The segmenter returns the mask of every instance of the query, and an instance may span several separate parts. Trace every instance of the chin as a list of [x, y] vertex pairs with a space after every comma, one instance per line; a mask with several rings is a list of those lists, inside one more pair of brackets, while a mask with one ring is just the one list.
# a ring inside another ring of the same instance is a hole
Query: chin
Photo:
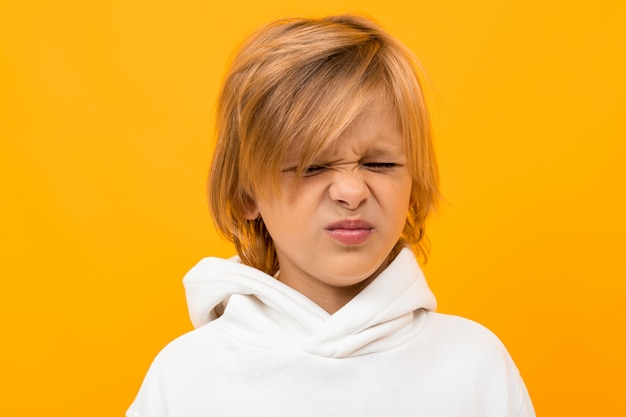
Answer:
[[378, 273], [381, 267], [377, 266], [367, 270], [356, 271], [353, 269], [348, 270], [343, 273], [339, 272], [334, 274], [336, 278], [328, 280], [330, 284], [339, 287], [349, 287], [353, 286], [358, 285], [371, 278]]

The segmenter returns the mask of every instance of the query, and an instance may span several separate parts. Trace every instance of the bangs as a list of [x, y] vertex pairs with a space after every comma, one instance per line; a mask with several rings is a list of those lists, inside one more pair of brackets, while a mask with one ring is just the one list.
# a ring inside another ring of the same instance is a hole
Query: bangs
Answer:
[[240, 178], [248, 177], [249, 182], [244, 182], [249, 193], [279, 193], [279, 180], [281, 172], [289, 165], [295, 168], [296, 174], [302, 174], [306, 166], [312, 163], [333, 146], [345, 131], [364, 111], [375, 100], [384, 100], [397, 115], [401, 97], [396, 97], [389, 81], [391, 76], [380, 55], [382, 44], [377, 38], [368, 38], [363, 44], [341, 49], [298, 68], [291, 68], [264, 99], [264, 105], [256, 109], [254, 120], [249, 129], [251, 139], [248, 147], [242, 145]]

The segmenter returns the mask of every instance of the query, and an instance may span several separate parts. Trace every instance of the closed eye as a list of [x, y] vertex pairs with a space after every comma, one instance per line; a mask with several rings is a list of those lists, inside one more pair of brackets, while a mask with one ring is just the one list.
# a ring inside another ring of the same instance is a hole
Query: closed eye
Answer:
[[327, 169], [327, 166], [323, 165], [310, 165], [312, 166], [305, 167], [303, 171], [303, 176], [310, 176], [318, 174], [322, 172]]
[[[312, 165], [303, 167], [301, 177], [313, 176], [322, 172], [328, 169], [328, 165]], [[291, 166], [293, 167], [286, 168], [281, 171], [284, 173], [295, 173], [299, 169], [295, 166]]]
[[385, 170], [397, 167], [399, 165], [395, 163], [383, 162], [370, 162], [366, 163], [361, 164], [368, 169], [373, 170]]
[[[336, 165], [340, 166], [343, 165], [347, 165], [342, 163], [343, 164], [319, 164], [307, 166], [303, 168], [302, 173], [302, 177], [309, 177], [317, 175], [322, 173], [332, 168]], [[360, 164], [362, 167], [370, 171], [385, 171], [390, 170], [394, 168], [402, 166], [402, 164], [395, 163], [389, 162], [365, 162]], [[282, 169], [284, 173], [297, 171], [297, 167], [289, 167], [291, 168]]]

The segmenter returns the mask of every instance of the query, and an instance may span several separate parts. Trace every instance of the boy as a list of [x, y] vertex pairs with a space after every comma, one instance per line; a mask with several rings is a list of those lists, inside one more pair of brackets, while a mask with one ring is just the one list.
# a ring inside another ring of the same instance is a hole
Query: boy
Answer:
[[437, 175], [427, 113], [411, 53], [371, 21], [353, 15], [326, 18], [283, 20], [262, 28], [243, 45], [226, 76], [218, 108], [218, 139], [209, 184], [212, 214], [220, 231], [235, 244], [239, 257], [228, 260], [205, 258], [184, 277], [190, 314], [196, 329], [172, 342], [156, 358], [127, 417], [266, 416], [276, 417], [333, 416], [523, 417], [535, 415], [528, 394], [513, 362], [497, 338], [482, 326], [464, 319], [435, 313], [435, 300], [409, 247], [424, 255], [424, 222], [438, 198]]

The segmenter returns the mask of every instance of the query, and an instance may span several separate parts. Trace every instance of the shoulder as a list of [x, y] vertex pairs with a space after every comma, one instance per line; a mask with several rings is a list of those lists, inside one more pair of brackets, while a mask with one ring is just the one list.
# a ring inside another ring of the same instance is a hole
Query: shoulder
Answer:
[[436, 337], [441, 337], [445, 339], [469, 341], [468, 342], [474, 341], [478, 343], [492, 344], [502, 346], [502, 344], [496, 335], [486, 327], [472, 320], [463, 317], [435, 312], [428, 311], [424, 330]]
[[221, 328], [221, 320], [217, 319], [200, 327], [183, 334], [177, 337], [167, 344], [159, 353], [154, 361], [176, 361], [174, 362], [193, 360], [197, 359], [197, 356], [207, 356], [207, 352], [212, 352], [228, 343], [227, 338]]
[[212, 375], [222, 372], [224, 368], [232, 365], [234, 359], [231, 359], [233, 350], [230, 339], [219, 330], [217, 324], [219, 319], [206, 325], [179, 336], [164, 347], [155, 357], [145, 377], [140, 395], [149, 396], [154, 391], [159, 395], [177, 393], [181, 394], [190, 387]]
[[[214, 336], [220, 333], [215, 327], [209, 324], [178, 337], [165, 346], [154, 359], [145, 377], [137, 395], [127, 414], [129, 416], [199, 415], [190, 411], [202, 406], [202, 401], [218, 387], [218, 381], [213, 375], [218, 374], [223, 375], [220, 358], [216, 351], [221, 342], [219, 337]], [[198, 393], [199, 386], [206, 388], [206, 392]]]
[[432, 356], [439, 359], [439, 363], [446, 363], [448, 368], [461, 369], [463, 375], [473, 378], [477, 378], [479, 383], [486, 386], [490, 384], [500, 388], [509, 387], [514, 398], [520, 398], [525, 391], [524, 385], [518, 370], [512, 358], [503, 343], [491, 330], [476, 322], [462, 317], [437, 313], [429, 312], [422, 334], [423, 338], [422, 343], [430, 348]]
[[420, 336], [421, 351], [427, 352], [427, 361], [438, 364], [436, 374], [441, 378], [454, 380], [454, 384], [465, 387], [469, 390], [480, 391], [485, 394], [481, 397], [489, 399], [483, 406], [493, 409], [496, 399], [506, 398], [511, 411], [500, 415], [530, 416], [534, 414], [531, 402], [523, 381], [515, 364], [504, 345], [494, 333], [484, 326], [471, 320], [456, 316], [432, 312], [428, 312], [426, 322]]
[[428, 311], [425, 324], [420, 336], [424, 345], [437, 350], [438, 355], [445, 355], [448, 359], [466, 362], [470, 361], [480, 367], [487, 368], [505, 369], [510, 368], [512, 361], [509, 354], [501, 341], [491, 330], [476, 322], [462, 317]]

